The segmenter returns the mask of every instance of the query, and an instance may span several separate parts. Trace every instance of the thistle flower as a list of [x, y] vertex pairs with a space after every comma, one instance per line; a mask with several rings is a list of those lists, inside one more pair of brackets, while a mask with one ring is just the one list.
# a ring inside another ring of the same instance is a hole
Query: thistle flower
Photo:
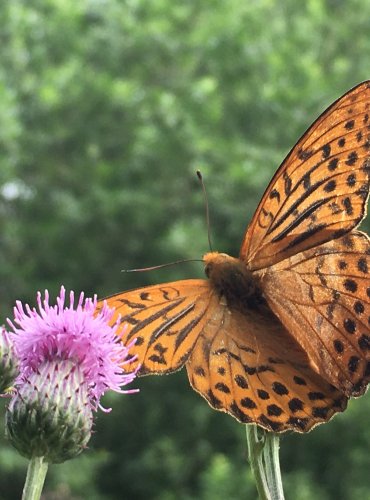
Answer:
[[107, 390], [123, 393], [135, 392], [121, 389], [133, 380], [136, 373], [125, 374], [122, 367], [129, 359], [129, 346], [125, 347], [115, 334], [118, 325], [109, 326], [114, 310], [104, 305], [100, 311], [96, 311], [97, 299], [85, 299], [82, 293], [75, 308], [74, 292], [70, 292], [69, 306], [65, 305], [65, 290], [63, 286], [55, 306], [49, 306], [49, 296], [46, 290], [44, 300], [39, 292], [37, 298], [38, 310], [21, 304], [18, 300], [14, 309], [14, 321], [8, 321], [13, 330], [12, 337], [19, 360], [19, 375], [15, 383], [16, 393], [9, 405], [7, 412], [7, 432], [13, 444], [19, 452], [29, 458], [42, 457], [47, 463], [58, 463], [78, 455], [86, 446], [90, 438], [94, 411], [101, 407], [100, 399]]

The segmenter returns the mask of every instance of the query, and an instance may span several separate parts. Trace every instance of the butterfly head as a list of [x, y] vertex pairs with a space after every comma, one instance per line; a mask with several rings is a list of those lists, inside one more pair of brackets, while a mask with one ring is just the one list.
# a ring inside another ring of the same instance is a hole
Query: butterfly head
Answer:
[[215, 272], [220, 269], [224, 267], [231, 260], [237, 260], [224, 253], [214, 252], [208, 252], [203, 256], [203, 260], [205, 264], [205, 273], [207, 277], [211, 279]]
[[259, 304], [263, 301], [262, 294], [255, 277], [242, 260], [230, 256], [224, 253], [211, 252], [204, 255], [203, 260], [205, 264], [205, 275], [209, 278], [212, 288], [216, 291], [219, 296], [225, 297], [229, 305], [233, 304], [233, 306], [239, 308], [252, 307]]

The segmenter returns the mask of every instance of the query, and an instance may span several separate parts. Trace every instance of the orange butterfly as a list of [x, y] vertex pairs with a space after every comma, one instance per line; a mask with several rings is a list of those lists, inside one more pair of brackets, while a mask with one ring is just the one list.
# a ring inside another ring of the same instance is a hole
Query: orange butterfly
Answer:
[[278, 432], [288, 430], [306, 432], [316, 424], [328, 421], [334, 414], [345, 409], [349, 397], [363, 395], [370, 378], [370, 248], [368, 236], [355, 229], [365, 216], [369, 189], [370, 163], [370, 80], [357, 86], [333, 104], [319, 117], [288, 154], [268, 186], [245, 234], [238, 259], [218, 252], [207, 253], [203, 259], [208, 280], [193, 279], [146, 287], [114, 295], [106, 300], [128, 328], [122, 337], [126, 344], [137, 338], [132, 354], [137, 356], [130, 369], [141, 363], [141, 374], [163, 374], [173, 372], [186, 365], [190, 383], [215, 409], [227, 412], [243, 423], [256, 423], [266, 429]]

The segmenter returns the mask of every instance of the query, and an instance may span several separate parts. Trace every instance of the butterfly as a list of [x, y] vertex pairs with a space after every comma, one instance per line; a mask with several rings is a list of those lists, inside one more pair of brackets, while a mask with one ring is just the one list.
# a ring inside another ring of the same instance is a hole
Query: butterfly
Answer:
[[141, 365], [140, 374], [165, 374], [177, 371], [185, 365], [191, 386], [214, 408], [228, 413], [243, 423], [255, 423], [268, 431], [281, 432], [288, 430], [305, 432], [345, 409], [349, 398], [363, 394], [370, 379], [370, 248], [368, 235], [355, 229], [365, 217], [369, 192], [370, 156], [370, 80], [360, 84], [333, 103], [303, 135], [284, 160], [269, 184], [245, 233], [237, 259], [224, 253], [210, 252], [203, 257], [207, 279], [190, 279], [150, 286], [117, 294], [106, 299], [109, 306], [114, 307], [122, 325], [122, 340], [126, 345], [136, 338], [129, 370]]

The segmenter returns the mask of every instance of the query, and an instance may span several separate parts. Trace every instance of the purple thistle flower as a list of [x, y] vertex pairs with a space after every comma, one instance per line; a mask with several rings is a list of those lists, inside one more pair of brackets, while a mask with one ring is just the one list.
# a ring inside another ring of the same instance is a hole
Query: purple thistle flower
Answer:
[[93, 420], [92, 412], [102, 407], [100, 403], [101, 396], [108, 390], [123, 393], [137, 392], [133, 390], [123, 390], [122, 387], [131, 382], [136, 376], [136, 372], [125, 373], [122, 366], [130, 362], [129, 348], [132, 344], [124, 347], [116, 333], [119, 324], [110, 325], [114, 311], [105, 304], [97, 311], [97, 297], [84, 299], [82, 292], [75, 307], [74, 293], [70, 291], [69, 306], [65, 305], [65, 290], [62, 286], [56, 306], [50, 306], [47, 290], [43, 301], [39, 292], [37, 297], [38, 309], [32, 308], [18, 301], [14, 310], [14, 320], [9, 322], [13, 330], [11, 336], [19, 362], [19, 374], [15, 382], [15, 393], [7, 409], [6, 420], [8, 436], [20, 453], [28, 457], [44, 457], [46, 461], [56, 463], [64, 461], [77, 455], [85, 448], [90, 438]]
[[97, 313], [97, 297], [85, 299], [82, 292], [75, 308], [74, 292], [70, 291], [69, 306], [65, 305], [66, 290], [62, 286], [55, 306], [49, 306], [49, 293], [45, 290], [45, 299], [42, 300], [40, 291], [37, 295], [38, 310], [32, 308], [17, 301], [14, 310], [14, 322], [8, 321], [14, 332], [12, 336], [16, 350], [20, 360], [20, 374], [17, 380], [17, 385], [22, 383], [31, 373], [36, 371], [45, 362], [56, 360], [70, 360], [80, 367], [87, 383], [91, 404], [94, 410], [101, 406], [99, 402], [102, 395], [108, 390], [123, 393], [132, 393], [136, 390], [122, 390], [122, 386], [130, 383], [136, 377], [136, 372], [125, 374], [122, 366], [130, 361], [129, 350], [132, 344], [124, 346], [116, 334], [118, 323], [113, 326], [108, 325], [115, 311], [106, 305]]

